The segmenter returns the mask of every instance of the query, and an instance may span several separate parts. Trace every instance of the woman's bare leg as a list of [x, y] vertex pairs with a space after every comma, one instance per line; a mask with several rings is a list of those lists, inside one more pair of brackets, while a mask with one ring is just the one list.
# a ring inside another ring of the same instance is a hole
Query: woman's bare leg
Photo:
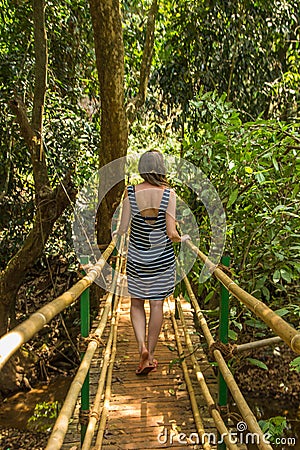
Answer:
[[148, 340], [149, 364], [152, 364], [153, 362], [154, 351], [158, 340], [162, 325], [163, 321], [163, 301], [153, 300], [150, 303], [150, 316], [148, 326]]
[[140, 355], [140, 365], [143, 366], [147, 364], [145, 364], [148, 360], [148, 352], [145, 341], [146, 339], [146, 316], [144, 306], [144, 300], [135, 298], [131, 298], [131, 303], [130, 314], [131, 320], [135, 335]]

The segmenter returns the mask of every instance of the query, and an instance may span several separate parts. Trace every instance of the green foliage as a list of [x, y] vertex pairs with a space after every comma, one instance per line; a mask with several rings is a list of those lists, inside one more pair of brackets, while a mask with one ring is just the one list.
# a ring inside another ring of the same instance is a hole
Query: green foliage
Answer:
[[293, 371], [297, 371], [295, 372], [300, 373], [300, 357], [298, 357], [296, 358], [290, 362], [290, 370]]
[[90, 13], [87, 4], [84, 0], [80, 0], [74, 3], [72, 0], [68, 0], [62, 3], [54, 1], [47, 1], [47, 29], [49, 44], [49, 63], [51, 67], [51, 73], [50, 82], [54, 90], [59, 89], [63, 98], [67, 97], [75, 106], [85, 94], [91, 98], [98, 94], [98, 83], [93, 42], [93, 34]]
[[151, 0], [138, 0], [130, 1], [126, 0], [122, 2], [123, 24], [123, 29], [125, 56], [126, 95], [127, 99], [131, 99], [137, 94], [139, 83], [139, 74], [143, 51], [146, 31], [147, 14], [151, 4]]
[[289, 119], [296, 116], [299, 108], [299, 91], [298, 87], [299, 71], [299, 6], [297, 1], [277, 2], [275, 7], [273, 1], [256, 1], [240, 0], [236, 2], [226, 2], [219, 0], [212, 2], [191, 2], [187, 0], [172, 1], [166, 0], [161, 4], [157, 36], [155, 69], [151, 83], [158, 83], [164, 103], [175, 110], [172, 119], [174, 128], [183, 128], [186, 117], [191, 115], [189, 101], [203, 88], [205, 92], [210, 91], [226, 92], [228, 97], [241, 112], [244, 118], [255, 117], [262, 112], [265, 117], [278, 117]]
[[276, 439], [278, 438], [282, 438], [285, 430], [287, 429], [287, 424], [286, 417], [278, 416], [265, 420], [261, 420], [260, 419], [259, 424], [263, 432], [263, 433], [268, 434], [268, 440], [271, 442], [276, 443]]
[[[99, 135], [98, 116], [98, 93], [91, 20], [85, 1], [81, 0], [75, 4], [71, 1], [60, 3], [47, 1], [46, 18], [49, 58], [48, 85], [46, 99], [44, 121], [44, 139], [50, 179], [53, 186], [60, 182], [68, 170], [76, 171], [75, 183], [80, 186], [96, 170]], [[2, 38], [0, 49], [0, 215], [1, 244], [0, 255], [2, 269], [24, 241], [31, 227], [35, 209], [32, 170], [29, 152], [20, 136], [20, 130], [9, 108], [9, 102], [16, 95], [21, 97], [27, 108], [29, 122], [32, 107], [34, 80], [34, 52], [32, 6], [31, 2], [14, 2], [9, 4], [4, 1], [1, 7], [0, 31]], [[52, 253], [70, 250], [69, 245], [71, 241], [70, 222], [66, 213], [56, 228], [57, 231], [47, 245], [47, 251]]]
[[45, 432], [46, 431], [50, 431], [54, 423], [58, 416], [60, 407], [58, 400], [53, 402], [45, 402], [37, 403], [34, 410], [33, 416], [30, 417], [28, 421], [28, 428], [32, 430]]
[[[184, 143], [183, 157], [200, 167], [217, 189], [227, 214], [227, 241], [225, 251], [231, 258], [234, 277], [244, 289], [273, 306], [280, 305], [283, 299], [289, 304], [295, 294], [294, 287], [299, 279], [300, 266], [298, 260], [300, 245], [299, 236], [299, 211], [300, 143], [299, 126], [278, 121], [258, 119], [252, 122], [242, 122], [237, 111], [225, 100], [226, 95], [219, 96], [215, 92], [198, 95], [190, 104], [193, 111], [192, 117], [197, 119], [197, 131], [187, 123], [188, 130]], [[195, 200], [193, 210], [197, 217], [204, 236], [209, 236], [210, 231], [203, 205]], [[200, 272], [196, 266], [195, 273]]]

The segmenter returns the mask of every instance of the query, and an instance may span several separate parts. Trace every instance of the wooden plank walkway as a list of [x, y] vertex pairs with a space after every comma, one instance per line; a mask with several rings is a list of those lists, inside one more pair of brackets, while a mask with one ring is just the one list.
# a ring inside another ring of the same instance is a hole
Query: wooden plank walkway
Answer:
[[[181, 366], [177, 363], [172, 364], [178, 357], [174, 333], [167, 301], [164, 305], [164, 322], [155, 355], [159, 363], [157, 371], [151, 373], [145, 377], [136, 376], [135, 371], [138, 364], [138, 357], [137, 346], [130, 321], [129, 312], [130, 302], [129, 298], [123, 298], [118, 328], [117, 351], [114, 367], [109, 413], [102, 448], [107, 450], [126, 449], [142, 450], [155, 448], [160, 449], [192, 449], [203, 448], [199, 445], [195, 445], [197, 432]], [[186, 359], [195, 391], [204, 426], [206, 432], [216, 434], [213, 421], [209, 414], [191, 365], [190, 358]], [[203, 350], [199, 347], [195, 353], [214, 398], [216, 398], [217, 385], [213, 371], [205, 356]], [[80, 448], [80, 433], [77, 429], [79, 404], [64, 443], [63, 449], [75, 450]], [[199, 337], [194, 328], [192, 314], [189, 303], [182, 301], [184, 314], [194, 347], [199, 344]], [[95, 395], [101, 363], [101, 352], [98, 353], [98, 360], [94, 361], [90, 372], [91, 386], [91, 394]], [[179, 324], [182, 344], [186, 353], [182, 329]], [[150, 308], [146, 303], [147, 316]], [[212, 450], [217, 447], [212, 445]]]

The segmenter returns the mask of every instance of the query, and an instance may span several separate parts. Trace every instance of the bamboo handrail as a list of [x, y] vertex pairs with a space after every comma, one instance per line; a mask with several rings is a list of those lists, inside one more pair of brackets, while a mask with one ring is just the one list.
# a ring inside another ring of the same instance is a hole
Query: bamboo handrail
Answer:
[[107, 297], [101, 319], [96, 329], [93, 334], [97, 339], [92, 339], [89, 343], [86, 351], [76, 374], [72, 382], [61, 410], [53, 428], [45, 450], [59, 450], [63, 444], [64, 439], [68, 429], [69, 422], [75, 408], [77, 399], [79, 395], [92, 361], [92, 359], [97, 349], [107, 322], [111, 308], [118, 275], [118, 270], [116, 270], [112, 284], [112, 292], [109, 293]]
[[[92, 442], [96, 425], [99, 420], [101, 409], [101, 401], [106, 379], [106, 376], [109, 365], [111, 353], [111, 349], [113, 340], [113, 327], [111, 327], [110, 332], [105, 351], [101, 370], [100, 375], [98, 382], [98, 387], [93, 406], [91, 410], [89, 422], [86, 431], [83, 443], [81, 449], [84, 450], [89, 450]], [[114, 320], [114, 316], [112, 322], [112, 324]], [[118, 303], [116, 301], [115, 305]]]
[[[201, 444], [204, 450], [211, 450], [211, 447], [209, 443], [207, 434], [205, 431], [204, 427], [198, 406], [193, 386], [188, 372], [188, 368], [186, 362], [183, 360], [181, 364], [186, 384], [190, 399], [193, 413], [195, 422], [197, 429], [198, 434], [201, 439]], [[175, 318], [170, 306], [170, 302], [168, 298], [168, 303], [175, 336], [179, 356], [183, 354], [183, 349], [181, 344], [179, 335], [178, 328]]]
[[[262, 450], [272, 450], [271, 446], [265, 442], [263, 434], [252, 411], [244, 398], [236, 382], [223, 357], [219, 350], [215, 349], [213, 353], [215, 359], [227, 385], [236, 403], [243, 418], [247, 424], [250, 432], [255, 434], [258, 438], [257, 447]], [[209, 329], [205, 318], [200, 309], [199, 305], [186, 275], [184, 274], [183, 279], [186, 285], [187, 291], [192, 304], [209, 347], [215, 342]]]
[[[75, 408], [77, 399], [79, 395], [92, 361], [95, 352], [98, 347], [98, 342], [95, 340], [91, 340], [88, 345], [87, 350], [82, 360], [78, 370], [72, 382], [66, 397], [47, 444], [46, 450], [57, 450], [61, 448], [68, 428], [69, 422]], [[112, 300], [112, 294], [109, 294], [106, 301], [104, 312], [98, 327], [95, 332], [100, 339], [103, 331], [107, 322], [109, 312], [110, 312]]]
[[105, 394], [103, 407], [100, 421], [97, 434], [95, 446], [92, 448], [95, 450], [100, 450], [102, 447], [102, 443], [104, 435], [109, 408], [111, 393], [112, 377], [115, 359], [117, 351], [117, 332], [120, 310], [120, 302], [118, 302], [118, 307], [116, 317], [114, 321], [112, 321], [113, 335], [113, 340], [110, 360], [107, 374]]
[[[104, 354], [101, 372], [99, 377], [97, 390], [91, 411], [89, 420], [81, 450], [89, 450], [91, 446], [94, 434], [95, 429], [100, 416], [102, 396], [106, 380], [106, 375], [109, 368], [110, 361], [111, 357], [113, 344], [117, 330], [119, 318], [120, 302], [120, 298], [122, 297], [122, 293], [123, 285], [121, 285], [121, 291], [120, 295], [116, 295], [114, 307], [111, 322], [111, 326], [109, 335], [106, 347]], [[122, 262], [120, 262], [120, 266], [122, 266]]]
[[73, 303], [81, 294], [85, 290], [100, 276], [107, 259], [108, 259], [115, 246], [115, 241], [112, 241], [94, 266], [92, 266], [87, 275], [68, 290], [58, 297], [32, 314], [30, 317], [0, 338], [0, 371], [9, 359], [22, 345], [28, 341], [58, 314]]
[[205, 400], [215, 424], [220, 434], [223, 438], [227, 448], [231, 450], [238, 450], [238, 446], [234, 443], [233, 443], [228, 430], [224, 422], [206, 383], [204, 376], [202, 372], [199, 364], [195, 355], [195, 350], [190, 336], [187, 331], [186, 324], [182, 308], [180, 301], [176, 298], [176, 302], [180, 319], [182, 324], [187, 348], [193, 364], [193, 367], [196, 373], [197, 380], [202, 392], [202, 394]]
[[300, 354], [300, 332], [294, 328], [262, 302], [241, 288], [219, 268], [209, 260], [207, 256], [200, 251], [191, 241], [187, 241], [187, 245], [192, 249], [205, 264], [208, 268], [225, 287], [229, 291], [240, 301], [244, 304], [276, 333], [295, 353]]

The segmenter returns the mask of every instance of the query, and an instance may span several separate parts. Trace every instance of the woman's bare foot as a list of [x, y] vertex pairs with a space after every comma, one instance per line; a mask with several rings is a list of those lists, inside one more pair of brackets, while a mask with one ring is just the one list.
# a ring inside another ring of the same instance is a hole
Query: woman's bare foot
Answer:
[[153, 371], [154, 373], [157, 369], [157, 366], [158, 364], [156, 360], [153, 360], [153, 363], [149, 363], [149, 360], [145, 360], [147, 361], [144, 361], [143, 366], [141, 363], [140, 365], [136, 371], [136, 375], [149, 375], [147, 374]]
[[141, 354], [141, 357], [139, 366], [137, 370], [136, 371], [136, 375], [146, 375], [151, 372], [155, 372], [157, 370], [158, 362], [157, 360], [152, 357], [152, 360], [150, 360], [150, 356], [148, 351], [146, 350], [148, 349], [144, 349]]
[[136, 370], [136, 374], [139, 375], [146, 375], [151, 371], [154, 369], [153, 365], [149, 360], [149, 353], [146, 347], [144, 347], [141, 352], [140, 355], [140, 361], [138, 369]]

